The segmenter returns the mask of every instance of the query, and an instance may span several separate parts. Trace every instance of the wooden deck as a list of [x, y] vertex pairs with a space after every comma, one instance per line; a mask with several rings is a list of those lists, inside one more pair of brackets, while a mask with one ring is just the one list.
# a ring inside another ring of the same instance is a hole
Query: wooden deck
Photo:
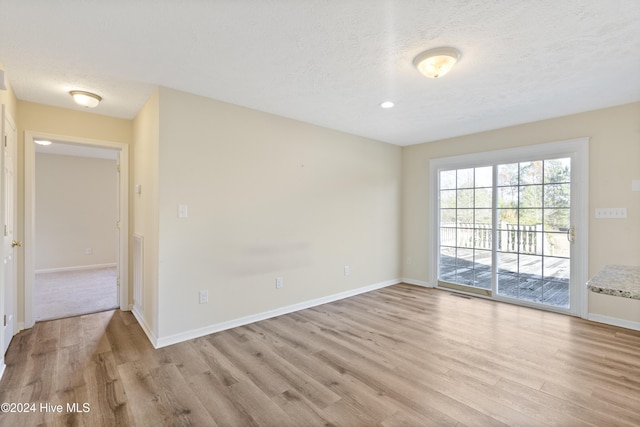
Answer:
[[[505, 268], [498, 269], [498, 296], [519, 299], [530, 302], [548, 305], [560, 308], [569, 308], [570, 299], [569, 274], [566, 263], [563, 259], [546, 258], [549, 262], [545, 268], [546, 276], [526, 273], [514, 273], [517, 269], [515, 263], [503, 264]], [[491, 289], [491, 271], [489, 265], [475, 263], [471, 260], [462, 258], [455, 259], [443, 256], [441, 260], [439, 279], [447, 282], [477, 287], [483, 289]], [[535, 267], [533, 260], [526, 263], [521, 263], [521, 270], [530, 271]]]

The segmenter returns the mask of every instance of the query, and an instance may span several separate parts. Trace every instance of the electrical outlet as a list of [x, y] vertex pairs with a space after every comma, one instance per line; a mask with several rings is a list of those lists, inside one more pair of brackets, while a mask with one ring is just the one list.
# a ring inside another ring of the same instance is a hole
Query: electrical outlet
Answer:
[[202, 290], [200, 291], [199, 292], [199, 303], [202, 304], [208, 303], [208, 291], [206, 290]]
[[276, 289], [281, 289], [283, 286], [283, 277], [280, 276], [276, 278]]
[[350, 273], [350, 267], [347, 265], [345, 265], [344, 268], [344, 276], [348, 276]]

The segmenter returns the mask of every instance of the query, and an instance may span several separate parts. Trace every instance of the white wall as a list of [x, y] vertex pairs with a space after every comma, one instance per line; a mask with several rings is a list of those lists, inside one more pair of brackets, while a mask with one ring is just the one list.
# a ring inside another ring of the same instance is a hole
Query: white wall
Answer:
[[[201, 97], [160, 87], [159, 95], [158, 252], [158, 339], [307, 301], [400, 278], [401, 148]], [[140, 199], [136, 204], [135, 225], [142, 231], [145, 221], [156, 221], [143, 213], [154, 203]], [[188, 205], [189, 218], [177, 218], [178, 203]], [[209, 304], [198, 304], [198, 290], [209, 291]], [[154, 162], [136, 151], [135, 166]], [[284, 277], [284, 288], [276, 290], [276, 276]], [[145, 227], [145, 245], [154, 232], [150, 227]], [[343, 276], [344, 265], [350, 265], [350, 276]], [[153, 323], [151, 316], [144, 316], [147, 322]], [[151, 280], [144, 285], [155, 286]]]
[[[37, 270], [61, 269], [94, 265], [113, 264], [117, 263], [117, 183], [116, 160], [77, 157], [51, 154], [36, 153], [36, 177], [35, 226], [36, 232], [35, 265]], [[90, 247], [92, 254], [84, 253]]]
[[[626, 105], [465, 136], [407, 147], [403, 151], [404, 204], [403, 209], [403, 277], [424, 282], [429, 281], [429, 269], [430, 249], [427, 245], [429, 209], [429, 160], [437, 158], [590, 136], [589, 154], [589, 278], [608, 264], [640, 265], [640, 192], [631, 192], [632, 179], [640, 179], [640, 103]], [[640, 301], [609, 296], [589, 292], [589, 313], [619, 319], [640, 324]], [[627, 207], [628, 218], [619, 220], [595, 219], [594, 209], [598, 207]]]

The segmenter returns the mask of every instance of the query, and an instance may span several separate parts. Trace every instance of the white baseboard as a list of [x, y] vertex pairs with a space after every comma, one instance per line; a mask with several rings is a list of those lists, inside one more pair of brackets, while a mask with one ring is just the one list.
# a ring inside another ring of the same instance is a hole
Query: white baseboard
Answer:
[[606, 316], [598, 314], [589, 313], [587, 319], [591, 321], [597, 322], [625, 328], [640, 331], [640, 322], [630, 321], [622, 319]]
[[401, 282], [405, 283], [418, 286], [433, 288], [435, 286], [433, 286], [428, 282], [418, 280], [409, 278], [403, 278]]
[[[159, 348], [196, 338], [229, 329], [301, 310], [328, 303], [396, 284], [401, 283], [401, 278], [391, 280], [323, 297], [288, 306], [236, 319], [223, 322], [157, 339], [154, 340], [153, 335], [143, 327], [143, 329], [151, 341], [155, 348]], [[137, 310], [134, 307], [134, 316]]]
[[93, 269], [108, 268], [117, 267], [117, 263], [108, 263], [106, 264], [100, 264], [80, 266], [64, 267], [56, 268], [40, 269], [35, 271], [36, 274], [41, 273], [47, 273], [60, 272], [71, 271], [88, 270]]
[[134, 306], [132, 309], [132, 313], [136, 319], [147, 336], [154, 348], [159, 348], [158, 342], [158, 338], [155, 336], [146, 322], [143, 315], [138, 311], [137, 307]]

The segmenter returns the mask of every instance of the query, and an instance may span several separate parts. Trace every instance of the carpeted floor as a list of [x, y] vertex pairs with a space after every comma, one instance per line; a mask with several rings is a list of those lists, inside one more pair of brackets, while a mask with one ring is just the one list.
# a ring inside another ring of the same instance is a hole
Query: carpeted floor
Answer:
[[116, 281], [117, 273], [116, 267], [107, 267], [103, 268], [60, 272], [42, 273], [36, 273], [34, 295], [34, 315], [36, 321], [48, 320], [74, 316], [113, 309], [118, 307], [117, 290], [117, 285]]

